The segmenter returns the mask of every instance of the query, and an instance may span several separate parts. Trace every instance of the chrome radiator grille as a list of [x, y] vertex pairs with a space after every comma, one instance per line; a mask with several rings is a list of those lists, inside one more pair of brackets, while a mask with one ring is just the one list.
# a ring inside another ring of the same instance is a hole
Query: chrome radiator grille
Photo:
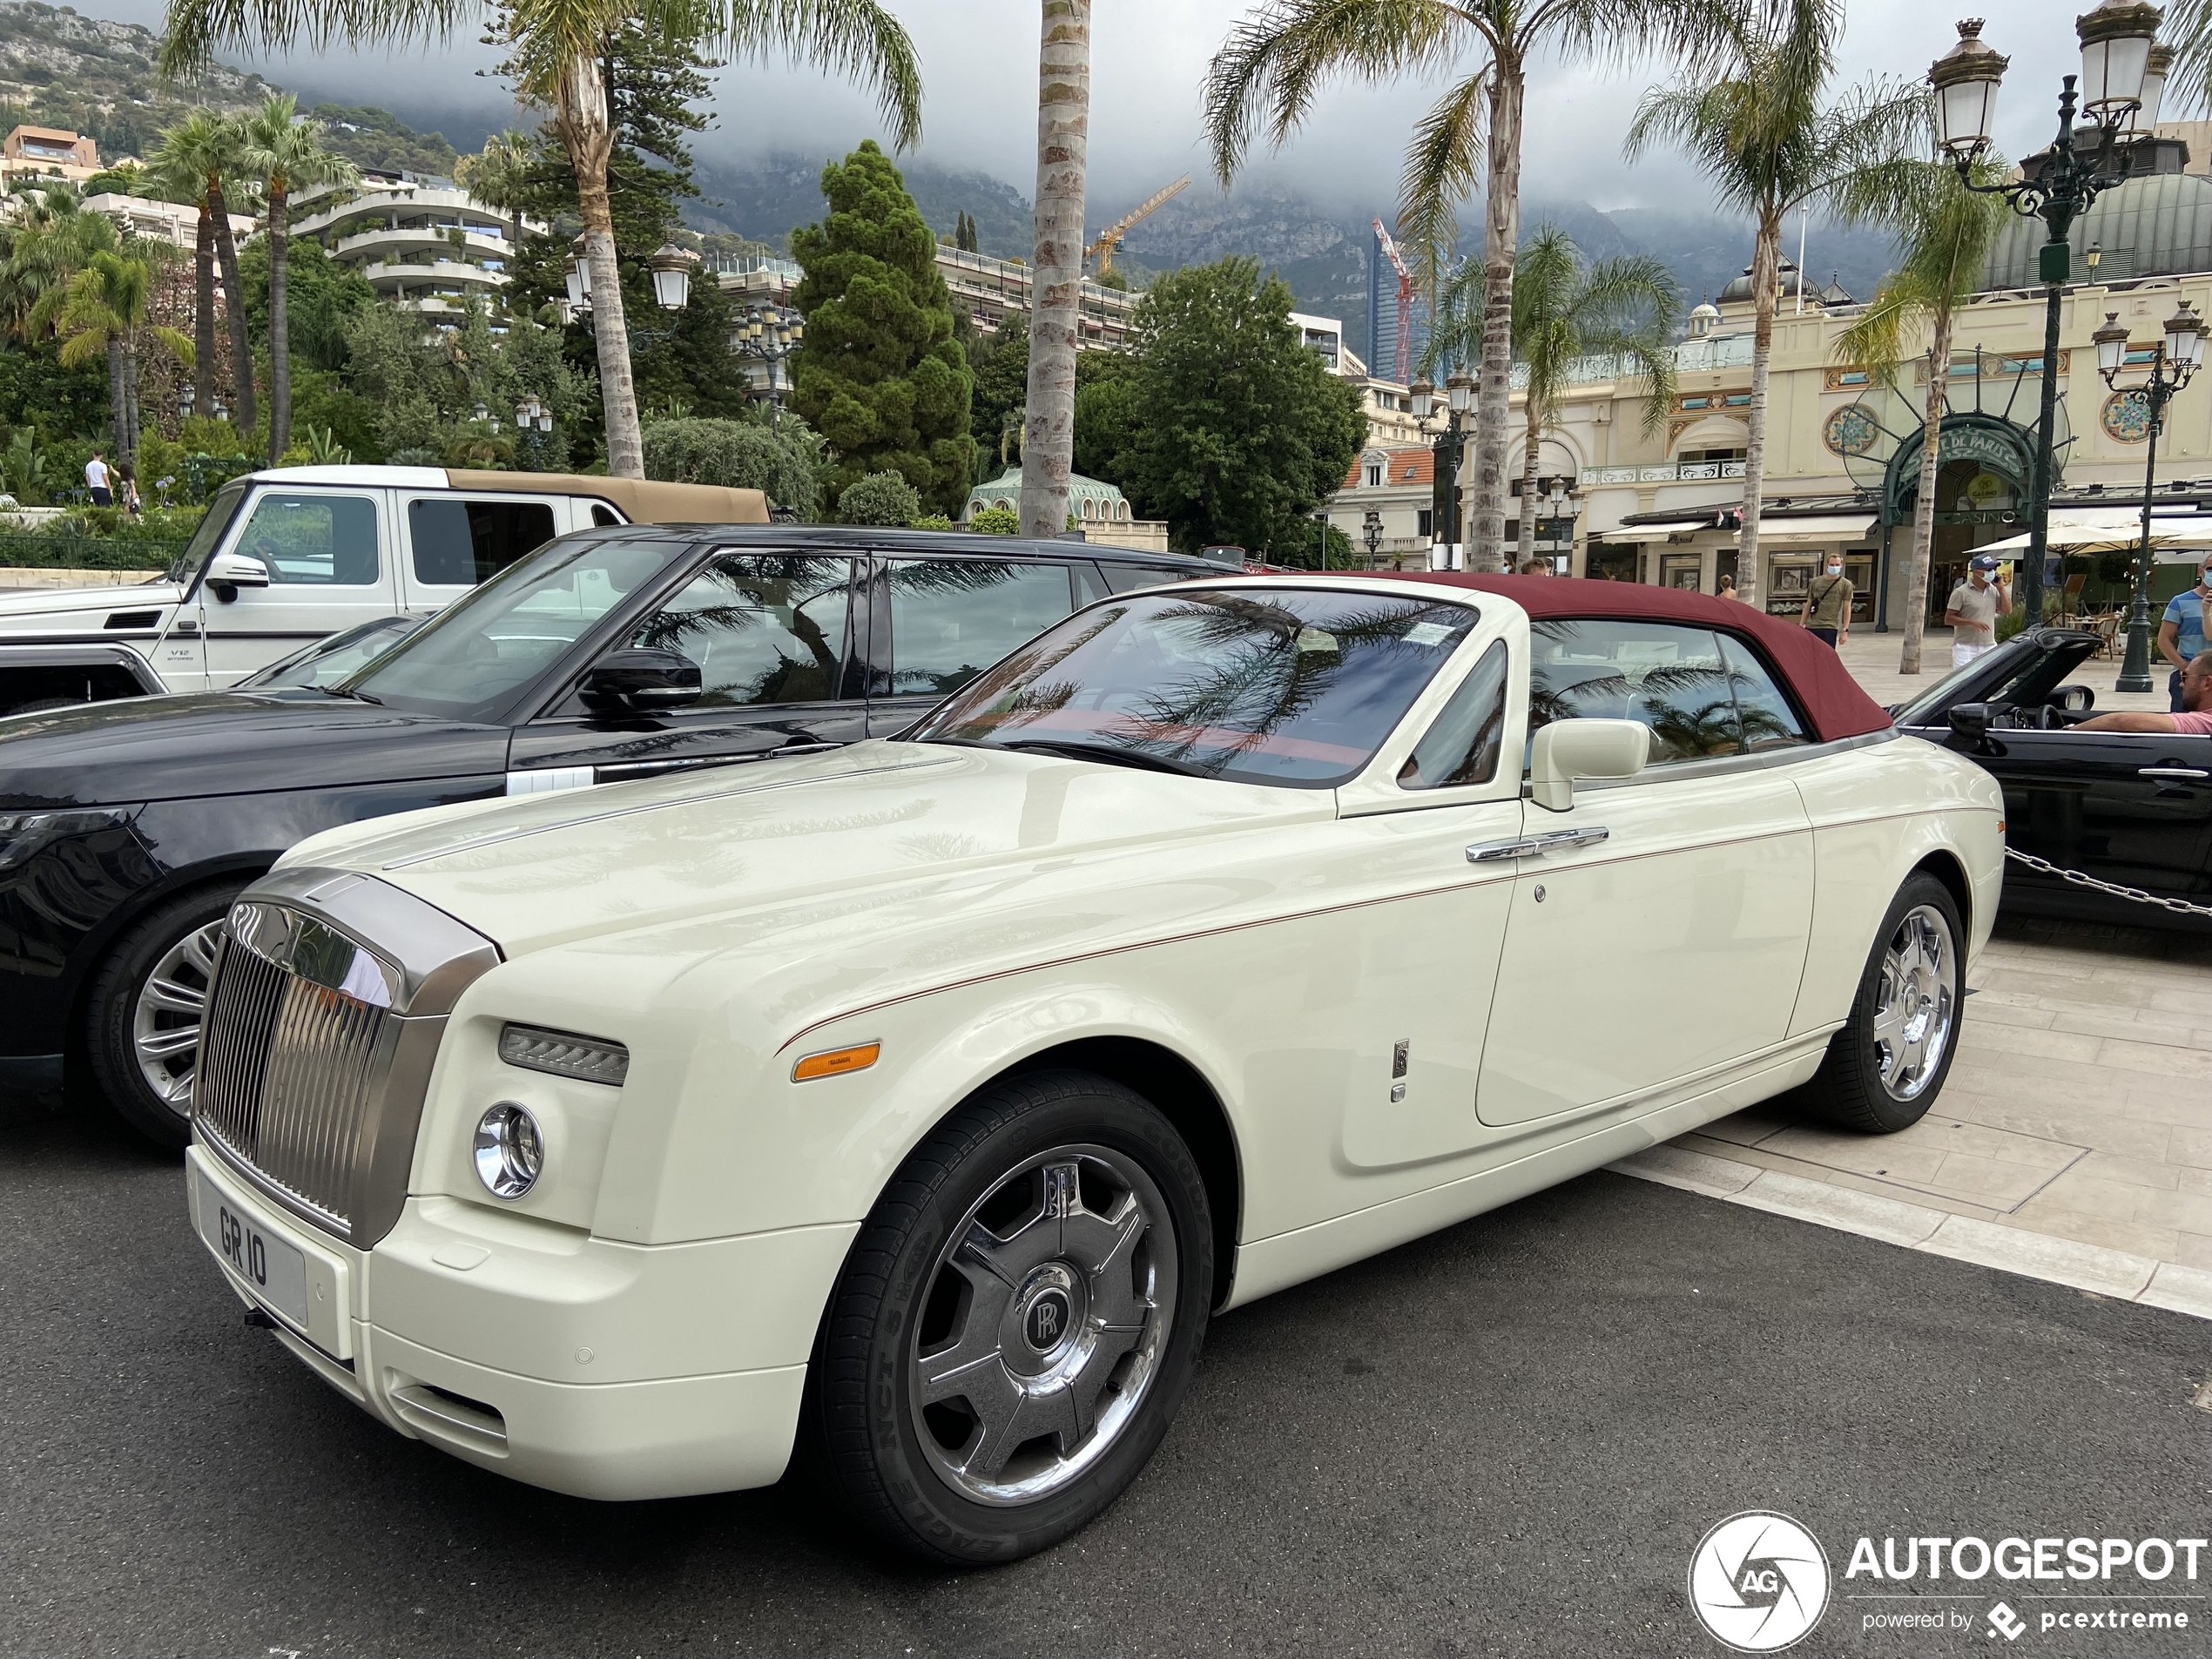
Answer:
[[366, 1250], [389, 1231], [401, 1214], [430, 1077], [455, 1001], [502, 959], [496, 945], [441, 910], [391, 885], [363, 873], [297, 866], [264, 876], [233, 907], [207, 1007], [195, 1094], [195, 1137], [264, 1193], [307, 1220]]
[[388, 1063], [388, 1028], [394, 1022], [386, 1008], [309, 980], [273, 962], [236, 935], [226, 941], [216, 974], [195, 1098], [201, 1130], [335, 1231], [349, 1231], [354, 1211], [352, 1188], [381, 1074]]

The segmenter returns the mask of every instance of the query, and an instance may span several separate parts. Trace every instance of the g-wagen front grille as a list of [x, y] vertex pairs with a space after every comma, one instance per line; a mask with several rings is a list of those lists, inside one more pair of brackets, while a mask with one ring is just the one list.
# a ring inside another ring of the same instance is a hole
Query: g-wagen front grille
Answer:
[[398, 1219], [431, 1066], [448, 1012], [462, 990], [499, 960], [496, 947], [433, 907], [379, 880], [354, 873], [296, 868], [276, 873], [249, 890], [233, 908], [212, 988], [194, 1101], [199, 1138], [293, 1213], [363, 1248], [374, 1243]]

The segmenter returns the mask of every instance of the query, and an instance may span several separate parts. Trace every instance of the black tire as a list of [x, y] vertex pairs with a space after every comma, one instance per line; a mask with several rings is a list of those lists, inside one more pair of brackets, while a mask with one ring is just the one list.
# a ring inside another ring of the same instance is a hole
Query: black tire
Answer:
[[[1202, 1175], [1184, 1141], [1159, 1111], [1134, 1092], [1086, 1072], [1035, 1073], [995, 1085], [968, 1101], [907, 1158], [866, 1221], [829, 1303], [808, 1379], [813, 1460], [846, 1507], [892, 1546], [934, 1562], [964, 1567], [1013, 1561], [1052, 1545], [1096, 1518], [1133, 1481], [1165, 1435], [1197, 1364], [1213, 1291], [1212, 1227]], [[932, 1361], [975, 1382], [951, 1399], [927, 1405]], [[1092, 1268], [1066, 1218], [1082, 1212], [1091, 1244], [1118, 1228], [1124, 1237]], [[1089, 1400], [1090, 1427], [1022, 1435], [1047, 1408], [1080, 1425], [1078, 1399]], [[1063, 1358], [1035, 1345], [1056, 1330]], [[979, 1231], [988, 1239], [988, 1262], [969, 1252]], [[1143, 1331], [1117, 1352], [1113, 1332]], [[1026, 1258], [1049, 1243], [1050, 1259]], [[992, 1414], [1007, 1426], [993, 1442]], [[1025, 1393], [1020, 1375], [1044, 1386]]]
[[[158, 906], [132, 926], [116, 941], [92, 978], [87, 1000], [85, 1031], [88, 1058], [102, 1093], [123, 1118], [139, 1132], [165, 1149], [181, 1150], [189, 1140], [189, 1078], [197, 1063], [197, 1042], [171, 1062], [171, 1076], [185, 1086], [165, 1095], [156, 1089], [141, 1064], [138, 1044], [141, 1003], [157, 967], [222, 920], [247, 882], [237, 880], [199, 887]], [[209, 957], [201, 967], [185, 963], [180, 974], [164, 982], [205, 993]], [[184, 1012], [147, 1009], [156, 1030], [182, 1032], [192, 1025]]]
[[[1834, 1035], [1820, 1069], [1801, 1093], [1809, 1109], [1838, 1125], [1870, 1133], [1892, 1133], [1908, 1128], [1925, 1116], [1943, 1088], [1955, 1053], [1965, 1010], [1964, 962], [1965, 931], [1950, 889], [1925, 872], [1908, 878], [1886, 913], [1844, 1027]], [[1926, 940], [1908, 938], [1908, 923], [1917, 930], [1932, 921], [1940, 937], [1942, 960], [1935, 974], [1915, 981], [1899, 973], [1901, 946], [1912, 956], [1924, 952]], [[1902, 993], [1907, 1015], [1924, 996], [1928, 1021], [1918, 1063], [1910, 1061], [1916, 1044], [1883, 1033]]]

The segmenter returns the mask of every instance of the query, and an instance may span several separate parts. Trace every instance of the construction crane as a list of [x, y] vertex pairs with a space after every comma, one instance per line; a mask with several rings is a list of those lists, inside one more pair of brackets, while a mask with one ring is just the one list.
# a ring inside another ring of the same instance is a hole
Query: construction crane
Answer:
[[1394, 380], [1399, 385], [1409, 384], [1410, 342], [1413, 274], [1379, 216], [1372, 223], [1380, 250], [1395, 271], [1398, 278], [1396, 299], [1395, 368]]
[[1085, 249], [1085, 259], [1096, 259], [1094, 278], [1103, 279], [1109, 273], [1113, 254], [1130, 229], [1190, 185], [1191, 178], [1188, 173], [1156, 192], [1107, 229]]

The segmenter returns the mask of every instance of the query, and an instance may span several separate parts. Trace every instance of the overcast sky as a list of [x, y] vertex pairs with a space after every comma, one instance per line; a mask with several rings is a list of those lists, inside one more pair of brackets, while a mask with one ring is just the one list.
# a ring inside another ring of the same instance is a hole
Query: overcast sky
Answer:
[[[1240, 0], [1104, 0], [1095, 8], [1091, 163], [1095, 198], [1106, 206], [1191, 171], [1206, 188], [1197, 91], [1207, 58], [1249, 7]], [[923, 157], [941, 165], [983, 170], [1028, 192], [1033, 185], [1038, 6], [1008, 0], [892, 0], [921, 50], [926, 86]], [[1851, 0], [1841, 80], [1882, 73], [1918, 78], [1955, 39], [1952, 12], [1969, 9], [1997, 13], [1986, 37], [2013, 60], [2000, 105], [1999, 142], [2013, 157], [2042, 146], [2054, 126], [2059, 77], [2079, 66], [2072, 25], [2077, 0], [2009, 0], [1999, 6], [1932, 6], [1924, 0]], [[1656, 157], [1631, 170], [1620, 162], [1620, 140], [1638, 93], [1657, 77], [1649, 64], [1608, 77], [1581, 66], [1543, 65], [1532, 78], [1523, 188], [1534, 199], [1583, 199], [1600, 207], [1691, 205], [1703, 193], [1678, 162]], [[1321, 202], [1388, 206], [1413, 117], [1441, 90], [1440, 83], [1377, 89], [1344, 84], [1326, 98], [1304, 134], [1257, 171]], [[877, 130], [870, 98], [812, 72], [778, 64], [735, 65], [718, 76], [718, 131], [698, 146], [718, 160], [771, 151], [841, 152]], [[431, 51], [239, 62], [313, 96], [430, 112], [481, 108], [500, 96], [497, 84], [474, 76], [495, 59], [470, 32]], [[147, 0], [78, 0], [84, 11], [159, 26], [161, 6]]]

